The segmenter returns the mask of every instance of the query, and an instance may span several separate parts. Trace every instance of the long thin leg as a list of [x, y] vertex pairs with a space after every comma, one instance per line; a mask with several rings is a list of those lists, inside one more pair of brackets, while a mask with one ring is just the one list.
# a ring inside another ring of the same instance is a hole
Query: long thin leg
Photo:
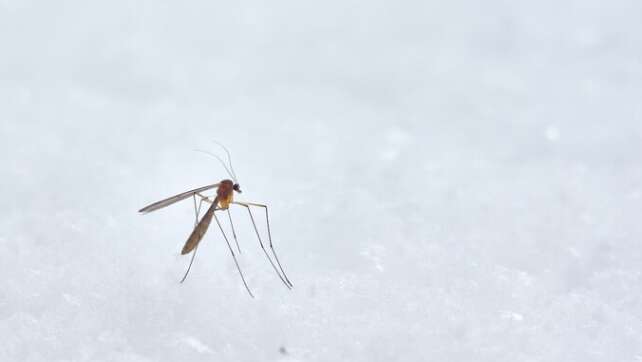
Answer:
[[[202, 197], [197, 206], [196, 203], [196, 194], [193, 195], [193, 196], [195, 215], [195, 227], [197, 226], [198, 222], [198, 217], [200, 214], [200, 210], [202, 205], [203, 199]], [[188, 275], [194, 260], [198, 248], [198, 244], [194, 250], [187, 270], [180, 282], [181, 283], [183, 283], [186, 279]]]
[[231, 227], [232, 233], [233, 233], [233, 237], [235, 241], [239, 254], [241, 254], [241, 252], [237, 237], [235, 231], [232, 219], [231, 214], [228, 206], [227, 212]]
[[[256, 234], [262, 249], [270, 263], [279, 277], [290, 290], [293, 286], [287, 277], [281, 265], [273, 247], [270, 231], [269, 224], [269, 220], [267, 217], [267, 206], [258, 204], [251, 203], [233, 202], [235, 204], [242, 206], [246, 208], [248, 212]], [[251, 214], [250, 205], [255, 206], [261, 206], [265, 207], [266, 213], [266, 217], [268, 228], [268, 233], [271, 251], [277, 263], [279, 270], [276, 266], [268, 254], [265, 248], [261, 238], [252, 213]]]
[[248, 212], [256, 234], [257, 238], [262, 249], [266, 257], [277, 274], [286, 287], [291, 288], [290, 284], [286, 281], [279, 271], [276, 266], [267, 252], [262, 240], [254, 219], [249, 207], [249, 206], [245, 205], [241, 203], [235, 203], [246, 208]]
[[292, 287], [294, 285], [291, 283], [282, 267], [274, 248], [272, 240], [270, 227], [268, 209], [267, 205], [254, 203], [246, 203], [249, 205], [260, 207], [264, 208], [265, 212], [267, 228], [269, 241], [269, 245], [277, 263], [285, 278]]
[[214, 217], [225, 240], [236, 265], [238, 271], [240, 275], [244, 285], [247, 291], [252, 298], [254, 298], [254, 297], [247, 284], [236, 257], [232, 248], [219, 220], [218, 219], [215, 212], [214, 213]]

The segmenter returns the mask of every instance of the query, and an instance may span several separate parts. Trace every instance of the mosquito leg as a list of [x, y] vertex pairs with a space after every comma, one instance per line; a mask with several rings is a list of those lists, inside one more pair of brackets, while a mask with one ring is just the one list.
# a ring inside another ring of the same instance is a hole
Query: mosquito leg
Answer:
[[232, 248], [219, 220], [218, 219], [215, 212], [214, 211], [213, 216], [216, 221], [223, 236], [226, 242], [236, 265], [238, 271], [245, 287], [247, 291], [252, 298], [254, 298], [254, 297], [247, 284], [236, 257]]
[[235, 231], [231, 215], [231, 213], [228, 206], [227, 212], [231, 227], [232, 233], [233, 233], [233, 237], [235, 241], [239, 254], [241, 254], [240, 246], [239, 245]]
[[211, 204], [213, 202], [210, 198], [203, 195], [199, 193], [196, 193], [196, 195], [198, 195], [201, 199], [201, 201], [203, 201], [207, 202]]
[[[194, 194], [193, 197], [194, 204], [195, 218], [195, 228], [198, 223], [198, 217], [199, 217], [203, 199], [200, 200], [197, 208], [196, 199], [196, 194]], [[183, 283], [186, 279], [191, 269], [198, 247], [198, 245], [197, 245], [194, 250], [187, 270], [186, 271], [183, 277], [179, 283]], [[200, 193], [199, 196], [201, 196]]]
[[269, 219], [268, 209], [267, 205], [248, 202], [244, 203], [249, 206], [254, 206], [264, 208], [265, 212], [267, 228], [269, 243], [270, 248], [275, 259], [285, 279], [292, 288], [293, 284], [291, 283], [282, 267], [274, 248], [271, 236], [271, 233]]
[[[291, 289], [292, 285], [291, 284], [283, 272], [283, 270], [279, 271], [280, 265], [278, 270], [277, 268], [269, 254], [268, 254], [260, 236], [257, 226], [252, 213], [248, 204], [237, 202], [232, 203], [245, 207], [247, 210], [254, 228], [257, 238], [264, 253], [274, 270], [277, 274], [281, 280], [288, 289]], [[278, 258], [277, 261], [278, 264]]]

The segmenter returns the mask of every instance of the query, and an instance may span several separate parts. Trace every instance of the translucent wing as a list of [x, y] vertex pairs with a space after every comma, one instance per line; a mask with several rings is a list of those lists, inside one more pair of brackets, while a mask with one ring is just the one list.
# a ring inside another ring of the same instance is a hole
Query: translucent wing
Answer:
[[218, 196], [212, 204], [198, 224], [194, 229], [185, 244], [181, 252], [182, 255], [186, 254], [193, 250], [197, 246], [204, 236], [208, 229], [215, 212], [218, 202]]
[[184, 192], [151, 204], [139, 210], [139, 212], [143, 213], [147, 213], [163, 208], [180, 201], [193, 196], [194, 194], [211, 189], [219, 187], [219, 183], [205, 186]]

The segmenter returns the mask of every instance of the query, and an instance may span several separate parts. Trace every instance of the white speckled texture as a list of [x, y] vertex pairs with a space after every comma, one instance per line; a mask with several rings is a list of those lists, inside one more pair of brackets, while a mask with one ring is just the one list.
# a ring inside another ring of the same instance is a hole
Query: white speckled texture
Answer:
[[[440, 2], [413, 1], [229, 2], [110, 1], [106, 2], [5, 0], [0, 3], [0, 361], [580, 361], [642, 361], [642, 133], [642, 2], [636, 1]], [[248, 298], [220, 234], [213, 227], [205, 237], [188, 281], [178, 284], [190, 258], [178, 254], [194, 223], [190, 200], [142, 217], [135, 211], [150, 202], [227, 177], [219, 163], [192, 149], [218, 151], [211, 139], [222, 141], [231, 149], [243, 192], [237, 199], [269, 203], [275, 244], [295, 288], [288, 292], [265, 260], [243, 209], [233, 210], [243, 254], [239, 258], [256, 299]]]

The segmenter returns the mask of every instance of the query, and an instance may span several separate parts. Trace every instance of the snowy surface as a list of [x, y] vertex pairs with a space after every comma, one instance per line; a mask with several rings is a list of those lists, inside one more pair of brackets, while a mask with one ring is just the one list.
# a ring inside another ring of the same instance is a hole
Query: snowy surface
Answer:
[[[636, 1], [416, 1], [224, 2], [112, 1], [107, 2], [2, 0], [0, 8], [0, 361], [642, 361], [642, 2]], [[233, 210], [243, 251], [240, 260], [256, 299], [247, 296], [222, 238], [214, 228], [206, 235], [187, 283], [178, 284], [190, 258], [178, 254], [193, 224], [191, 200], [142, 217], [136, 211], [149, 202], [226, 177], [222, 166], [193, 148], [220, 152], [210, 140], [221, 140], [231, 149], [245, 200], [269, 203], [276, 247], [295, 288], [288, 292], [263, 257], [243, 210]]]

